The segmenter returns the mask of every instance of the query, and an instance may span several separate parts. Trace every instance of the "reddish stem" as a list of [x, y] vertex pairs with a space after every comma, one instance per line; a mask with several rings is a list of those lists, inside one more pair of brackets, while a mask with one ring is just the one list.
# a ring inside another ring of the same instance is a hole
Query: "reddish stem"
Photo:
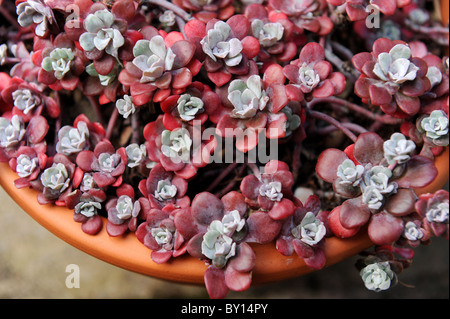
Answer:
[[114, 110], [109, 120], [108, 125], [106, 131], [105, 138], [109, 140], [111, 140], [112, 134], [119, 114], [117, 108], [114, 108]]
[[325, 103], [334, 104], [338, 104], [367, 117], [373, 120], [389, 125], [396, 125], [400, 124], [401, 120], [394, 118], [389, 115], [382, 115], [376, 114], [369, 110], [356, 104], [340, 98], [334, 96], [326, 98], [320, 98], [312, 100], [308, 105], [309, 108], [313, 108], [315, 105]]
[[321, 120], [333, 125], [343, 132], [348, 137], [354, 142], [356, 142], [357, 138], [357, 137], [351, 130], [346, 127], [341, 123], [332, 117], [324, 113], [316, 111], [310, 111], [309, 114], [310, 117]]

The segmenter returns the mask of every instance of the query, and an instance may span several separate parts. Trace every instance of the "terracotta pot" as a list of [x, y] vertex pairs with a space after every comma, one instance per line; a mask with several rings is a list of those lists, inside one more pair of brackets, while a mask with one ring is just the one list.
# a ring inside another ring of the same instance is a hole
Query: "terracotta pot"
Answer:
[[[186, 283], [202, 284], [204, 272], [206, 268], [205, 263], [195, 258], [186, 255], [176, 258], [165, 264], [155, 264], [150, 257], [150, 250], [138, 241], [133, 232], [122, 237], [112, 237], [107, 234], [105, 227], [95, 236], [87, 235], [82, 231], [79, 223], [73, 221], [73, 211], [66, 208], [53, 205], [40, 205], [37, 201], [37, 191], [30, 189], [17, 189], [12, 182], [19, 176], [5, 163], [0, 163], [0, 184], [11, 197], [32, 217], [46, 229], [75, 247], [99, 259], [128, 270], [167, 280]], [[295, 277], [314, 271], [306, 265], [296, 254], [288, 257], [281, 255], [275, 248], [275, 243], [263, 245], [256, 244], [252, 245], [257, 257], [257, 262], [253, 272], [253, 283], [267, 283]], [[346, 239], [341, 239], [334, 237], [326, 239], [327, 266], [334, 264], [373, 246], [365, 230], [361, 230], [356, 236]], [[435, 181], [426, 188], [415, 190], [421, 194], [436, 191], [444, 186], [449, 177], [449, 148], [447, 147], [444, 153], [437, 157], [435, 163], [438, 169], [439, 174]]]
[[[110, 237], [106, 231], [105, 227], [95, 236], [87, 235], [82, 231], [79, 223], [73, 221], [73, 211], [66, 208], [53, 205], [40, 205], [37, 201], [37, 191], [30, 189], [17, 189], [14, 185], [14, 180], [19, 177], [12, 171], [7, 163], [0, 163], [0, 184], [16, 203], [41, 225], [54, 234], [73, 246], [99, 259], [125, 269], [158, 278], [182, 283], [203, 284], [203, 277], [206, 266], [204, 262], [187, 255], [175, 258], [164, 264], [157, 264], [152, 261], [150, 255], [150, 250], [138, 241], [133, 232], [120, 237]], [[275, 243], [263, 245], [256, 244], [252, 245], [256, 255], [256, 265], [253, 271], [252, 283], [267, 283], [296, 277], [314, 271], [309, 267], [295, 254], [289, 257], [281, 255], [275, 248]], [[334, 237], [326, 239], [326, 251], [327, 261], [326, 266], [330, 266], [354, 255], [374, 245], [370, 240], [364, 228], [356, 236], [346, 239], [341, 239]], [[444, 153], [437, 157], [435, 161], [439, 174], [433, 183], [424, 188], [415, 190], [417, 194], [431, 193], [443, 187], [449, 179], [449, 148], [447, 147]], [[441, 0], [441, 7], [442, 21], [446, 26], [449, 20], [449, 0]], [[106, 219], [102, 218], [105, 225]]]

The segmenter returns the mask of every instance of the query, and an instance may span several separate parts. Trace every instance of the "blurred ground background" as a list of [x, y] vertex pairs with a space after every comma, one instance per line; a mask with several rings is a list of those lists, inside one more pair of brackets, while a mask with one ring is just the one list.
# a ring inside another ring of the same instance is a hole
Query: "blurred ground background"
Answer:
[[[5, 299], [51, 299], [70, 298], [97, 299], [112, 298], [116, 299], [193, 298], [208, 298], [204, 287], [186, 285], [167, 282], [127, 271], [99, 260], [71, 246], [54, 235], [41, 226], [22, 210], [0, 187], [0, 298]], [[422, 246], [416, 249], [416, 253], [412, 267], [402, 273], [400, 280], [411, 287], [399, 284], [385, 292], [376, 293], [366, 290], [354, 266], [357, 256], [320, 271], [291, 280], [272, 284], [253, 286], [245, 292], [239, 293], [231, 292], [227, 298], [250, 298], [269, 299], [291, 298], [300, 299], [304, 298], [359, 299], [449, 299], [449, 242], [436, 237], [431, 246]], [[77, 264], [80, 269], [80, 288], [67, 289], [65, 282], [67, 275], [66, 266], [70, 264]]]

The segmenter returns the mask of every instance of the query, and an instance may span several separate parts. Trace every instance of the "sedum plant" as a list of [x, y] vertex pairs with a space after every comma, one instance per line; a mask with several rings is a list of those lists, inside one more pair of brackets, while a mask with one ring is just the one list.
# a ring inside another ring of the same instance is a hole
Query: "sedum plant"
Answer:
[[[108, 236], [121, 240], [125, 235], [148, 248], [148, 263], [163, 264], [183, 256], [199, 259], [206, 265], [204, 275], [206, 291], [211, 298], [225, 298], [229, 292], [249, 289], [262, 256], [256, 253], [258, 245], [270, 246], [276, 256], [302, 261], [308, 267], [318, 271], [334, 261], [328, 258], [334, 241], [353, 241], [366, 233], [373, 244], [356, 263], [364, 287], [377, 293], [395, 286], [402, 271], [411, 265], [415, 247], [431, 244], [433, 237], [449, 237], [449, 199], [447, 189], [421, 195], [419, 190], [439, 182], [440, 172], [434, 163], [449, 152], [449, 78], [448, 31], [430, 10], [436, 4], [410, 0], [110, 0], [20, 0], [0, 2], [0, 126], [0, 157], [16, 174], [15, 187], [35, 189], [39, 204], [66, 206], [86, 236], [95, 236], [105, 229]], [[369, 28], [370, 9], [378, 13], [380, 28]]]

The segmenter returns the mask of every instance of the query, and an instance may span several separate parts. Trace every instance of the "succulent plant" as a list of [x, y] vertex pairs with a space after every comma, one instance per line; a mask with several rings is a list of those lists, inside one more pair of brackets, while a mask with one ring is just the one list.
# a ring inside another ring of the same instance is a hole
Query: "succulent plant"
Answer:
[[379, 105], [385, 113], [399, 117], [406, 117], [414, 115], [418, 113], [420, 109], [420, 101], [419, 97], [431, 88], [430, 80], [426, 76], [428, 68], [424, 60], [413, 56], [410, 48], [406, 43], [399, 41], [393, 41], [383, 38], [379, 38], [373, 43], [373, 53], [360, 53], [354, 56], [352, 60], [354, 65], [362, 74], [355, 84], [355, 93], [363, 99], [370, 102], [375, 105]]
[[[449, 60], [444, 50], [448, 45], [448, 32], [421, 1], [399, 0], [270, 0], [266, 1], [198, 0], [113, 0], [16, 0], [14, 4], [0, 0], [2, 20], [0, 55], [0, 160], [5, 163], [19, 176], [13, 181], [17, 188], [34, 188], [39, 203], [64, 206], [73, 211], [73, 218], [85, 233], [95, 236], [102, 228], [106, 216], [106, 234], [118, 238], [130, 232], [148, 249], [153, 262], [164, 263], [185, 254], [207, 264], [203, 277], [210, 298], [224, 298], [230, 290], [241, 291], [250, 287], [257, 257], [251, 245], [274, 243], [280, 255], [298, 257], [310, 268], [320, 269], [326, 266], [331, 237], [350, 238], [364, 229], [374, 246], [356, 265], [367, 288], [378, 292], [394, 285], [400, 272], [411, 264], [415, 246], [429, 244], [433, 236], [449, 237], [449, 198], [446, 190], [420, 195], [415, 193], [434, 182], [439, 172], [432, 161], [448, 147]], [[380, 27], [370, 28], [371, 22], [380, 22]]]
[[162, 142], [161, 151], [164, 155], [170, 158], [173, 162], [177, 162], [181, 161], [184, 162], [188, 162], [191, 156], [191, 152], [192, 140], [189, 133], [186, 129], [182, 128], [174, 131], [165, 130], [162, 132], [161, 137]]
[[326, 233], [326, 229], [323, 222], [316, 218], [315, 214], [311, 212], [307, 212], [300, 224], [296, 227], [292, 229], [292, 234], [294, 237], [299, 239], [306, 244], [311, 246], [315, 245], [321, 241], [324, 237]]
[[14, 147], [19, 144], [24, 137], [26, 132], [24, 124], [20, 116], [15, 115], [9, 120], [3, 117], [0, 117], [0, 146], [3, 148], [10, 148]]
[[125, 118], [127, 118], [136, 111], [136, 109], [135, 105], [134, 105], [131, 97], [127, 95], [124, 95], [122, 99], [118, 99], [116, 102], [116, 107], [118, 110], [119, 114], [123, 116]]
[[126, 146], [127, 162], [127, 166], [131, 168], [138, 166], [146, 162], [147, 157], [145, 156], [147, 155], [146, 148], [144, 144], [138, 145], [137, 143], [133, 143]]
[[78, 123], [76, 128], [68, 125], [61, 128], [58, 133], [58, 141], [56, 147], [57, 152], [65, 155], [69, 155], [76, 154], [88, 148], [89, 146], [89, 131], [88, 127], [86, 123], [82, 121], [78, 122]]
[[389, 289], [396, 280], [396, 276], [394, 272], [390, 268], [389, 262], [379, 262], [377, 263], [370, 264], [361, 270], [360, 275], [367, 289], [372, 290], [377, 292]]
[[228, 99], [234, 107], [234, 109], [231, 113], [231, 117], [235, 118], [246, 119], [254, 117], [257, 111], [261, 111], [265, 108], [269, 99], [262, 87], [262, 79], [257, 75], [251, 75], [246, 82], [239, 80], [233, 80], [228, 87]]
[[75, 56], [70, 48], [56, 48], [50, 52], [49, 56], [44, 58], [42, 62], [42, 67], [45, 71], [49, 72], [53, 72], [56, 79], [61, 80], [70, 70], [71, 63]]
[[86, 51], [90, 52], [94, 50], [103, 51], [112, 56], [118, 58], [118, 49], [124, 45], [125, 40], [117, 24], [116, 19], [113, 13], [106, 9], [102, 9], [90, 14], [86, 18], [83, 23], [86, 32], [82, 34], [79, 39], [80, 46]]
[[17, 162], [16, 171], [18, 175], [22, 178], [30, 176], [34, 171], [38, 168], [39, 162], [38, 158], [34, 157], [35, 158], [30, 158], [27, 154], [22, 154], [17, 157]]
[[48, 34], [49, 28], [49, 24], [53, 24], [53, 13], [50, 7], [46, 6], [42, 1], [30, 0], [20, 2], [17, 6], [16, 12], [18, 16], [18, 23], [23, 27], [27, 27], [33, 25], [35, 25], [34, 31], [37, 36], [43, 37]]
[[447, 146], [449, 138], [448, 136], [449, 128], [449, 122], [447, 114], [444, 112], [439, 110], [435, 110], [428, 116], [423, 117], [422, 119], [418, 121], [418, 127], [419, 131], [424, 132], [427, 138], [431, 140], [434, 144], [442, 146]]
[[345, 88], [345, 78], [340, 72], [333, 72], [331, 63], [325, 60], [325, 51], [318, 43], [308, 43], [301, 50], [298, 58], [283, 68], [283, 74], [291, 81], [287, 88], [288, 95], [292, 95], [292, 99], [302, 101], [304, 96], [309, 101], [312, 97], [319, 98], [328, 97], [334, 95], [339, 95]]
[[295, 207], [291, 199], [292, 198], [291, 189], [293, 182], [293, 177], [287, 166], [284, 162], [272, 160], [268, 162], [264, 168], [264, 172], [259, 178], [254, 175], [248, 175], [243, 180], [240, 188], [242, 193], [251, 207], [258, 207], [264, 210], [268, 211], [268, 215], [275, 220], [286, 218], [294, 213]]
[[236, 38], [230, 38], [231, 31], [231, 27], [226, 23], [222, 21], [219, 21], [214, 24], [214, 28], [208, 30], [207, 35], [200, 41], [203, 50], [213, 61], [217, 61], [218, 59], [222, 59], [227, 66], [235, 66], [239, 64], [242, 60], [242, 51], [243, 47], [240, 40]]
[[28, 89], [19, 89], [13, 92], [14, 106], [20, 110], [25, 114], [28, 114], [35, 106], [41, 104], [38, 102], [40, 102], [38, 98]]
[[212, 260], [212, 265], [218, 268], [223, 268], [226, 264], [228, 260], [232, 257], [236, 255], [236, 243], [229, 236], [224, 233], [224, 227], [221, 221], [215, 220], [208, 227], [207, 232], [203, 235], [203, 239], [201, 244], [202, 254], [208, 258]]
[[162, 76], [164, 72], [172, 70], [173, 64], [175, 60], [176, 56], [170, 48], [167, 49], [164, 40], [161, 36], [156, 36], [149, 40], [139, 40], [133, 48], [133, 53], [135, 57], [133, 61], [133, 64], [142, 71], [142, 76], [140, 80], [141, 83], [154, 82]]
[[122, 183], [122, 174], [124, 173], [127, 163], [127, 156], [125, 148], [119, 148], [117, 151], [112, 144], [107, 139], [95, 145], [94, 151], [86, 150], [79, 152], [76, 158], [76, 163], [84, 172], [93, 173], [93, 178], [96, 184], [101, 188], [114, 184], [118, 186]]
[[196, 114], [199, 113], [203, 112], [204, 105], [203, 101], [199, 98], [188, 94], [184, 94], [179, 97], [179, 98], [177, 102], [177, 108], [180, 118], [185, 121], [189, 121], [194, 119]]
[[389, 164], [393, 164], [395, 163], [402, 164], [408, 161], [416, 148], [415, 142], [406, 139], [404, 135], [400, 133], [394, 133], [389, 140], [385, 141], [383, 145], [384, 151], [384, 156]]
[[339, 179], [339, 184], [348, 184], [354, 187], [359, 186], [362, 180], [365, 170], [362, 165], [356, 165], [351, 159], [345, 159], [338, 167], [337, 171], [337, 175]]

